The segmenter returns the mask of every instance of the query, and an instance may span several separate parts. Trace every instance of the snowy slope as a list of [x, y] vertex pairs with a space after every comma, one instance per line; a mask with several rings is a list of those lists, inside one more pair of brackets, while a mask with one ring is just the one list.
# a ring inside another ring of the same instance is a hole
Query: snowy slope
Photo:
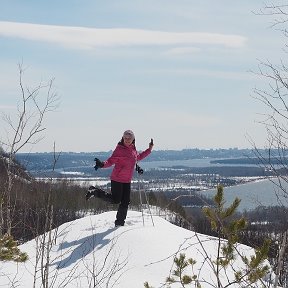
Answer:
[[[144, 215], [144, 223], [140, 212], [129, 211], [125, 227], [114, 228], [114, 220], [116, 212], [112, 211], [97, 215], [90, 216], [64, 224], [57, 229], [52, 231], [52, 236], [57, 235], [50, 252], [49, 287], [91, 287], [144, 288], [143, 282], [147, 281], [154, 287], [160, 287], [165, 280], [171, 270], [175, 253], [181, 252], [196, 260], [195, 271], [201, 281], [202, 287], [212, 287], [216, 282], [211, 266], [211, 262], [207, 260], [203, 248], [207, 251], [210, 258], [215, 259], [217, 242], [211, 237], [195, 233], [176, 226], [157, 216], [153, 216], [155, 226], [153, 226], [149, 215]], [[36, 259], [36, 241], [32, 240], [20, 246], [21, 251], [29, 253], [29, 260], [24, 264], [17, 264], [9, 262], [0, 263], [0, 287], [41, 287], [41, 261]], [[246, 246], [240, 245], [241, 250], [247, 255], [251, 255], [254, 251]], [[244, 266], [239, 259], [234, 264], [234, 268]], [[230, 267], [225, 273], [232, 279], [232, 271]], [[226, 278], [223, 273], [223, 284]], [[175, 285], [171, 287], [179, 287], [179, 284]], [[236, 285], [228, 287], [240, 287]], [[35, 286], [32, 285], [35, 280]]]

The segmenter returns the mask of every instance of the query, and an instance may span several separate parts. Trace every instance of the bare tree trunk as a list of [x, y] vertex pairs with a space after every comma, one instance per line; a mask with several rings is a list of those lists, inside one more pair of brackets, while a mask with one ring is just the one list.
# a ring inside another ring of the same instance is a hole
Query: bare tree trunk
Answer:
[[7, 182], [6, 201], [6, 220], [7, 234], [10, 235], [12, 234], [12, 211], [11, 213], [12, 206], [11, 195], [13, 184], [14, 175], [13, 174], [11, 170], [11, 164], [14, 159], [13, 160], [12, 155], [10, 152], [10, 155], [7, 167], [7, 175], [8, 177]]
[[[50, 186], [47, 203], [47, 209], [45, 227], [44, 240], [43, 238], [41, 253], [42, 257], [41, 266], [42, 284], [44, 288], [48, 288], [49, 286], [49, 276], [50, 256], [50, 252], [52, 248], [53, 244], [52, 233], [54, 212], [53, 205], [51, 202], [52, 190], [52, 186]], [[54, 141], [53, 150], [53, 157], [52, 170], [54, 173], [56, 166], [56, 165], [61, 153], [60, 152], [57, 156], [56, 153], [56, 146]], [[50, 180], [51, 184], [49, 185], [52, 185], [52, 177]], [[48, 239], [46, 239], [46, 234], [47, 232]], [[55, 237], [57, 237], [56, 234]]]
[[275, 277], [274, 286], [272, 287], [276, 288], [278, 287], [279, 277], [283, 267], [283, 258], [284, 260], [285, 251], [287, 244], [286, 245], [287, 237], [287, 231], [285, 231], [283, 235], [283, 237], [282, 242], [280, 246], [278, 258], [276, 271], [275, 272], [276, 276]]
[[3, 207], [4, 199], [4, 195], [1, 195], [0, 202], [0, 238], [4, 237], [3, 236], [4, 230], [4, 222]]
[[41, 251], [42, 255], [41, 267], [42, 275], [42, 283], [44, 288], [48, 288], [49, 286], [49, 276], [50, 256], [50, 252], [53, 245], [52, 242], [52, 236], [53, 214], [53, 205], [50, 206], [50, 196], [49, 198], [47, 207], [51, 206], [47, 212], [46, 222], [45, 225], [48, 232], [43, 233], [48, 236], [47, 241], [46, 240], [46, 235], [43, 239], [45, 240], [42, 243], [42, 247]]

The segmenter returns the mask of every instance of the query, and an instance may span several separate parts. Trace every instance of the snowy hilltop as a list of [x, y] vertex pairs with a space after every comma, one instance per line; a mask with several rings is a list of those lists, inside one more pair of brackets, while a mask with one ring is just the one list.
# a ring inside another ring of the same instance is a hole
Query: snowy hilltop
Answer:
[[[175, 226], [159, 216], [153, 216], [143, 213], [129, 210], [125, 226], [116, 228], [114, 226], [115, 210], [97, 215], [88, 216], [65, 224], [18, 247], [29, 255], [29, 259], [26, 263], [0, 262], [0, 287], [89, 287], [142, 288], [146, 281], [153, 287], [161, 287], [168, 276], [172, 276], [173, 270], [175, 270], [174, 258], [182, 253], [195, 261], [192, 273], [190, 268], [186, 273], [196, 275], [201, 287], [218, 287], [213, 266], [217, 255], [217, 238], [200, 234]], [[239, 244], [238, 249], [239, 253], [233, 263], [233, 267], [228, 266], [225, 270], [220, 271], [220, 279], [224, 286], [235, 279], [234, 272], [240, 270], [245, 271], [245, 265], [241, 259], [241, 254], [249, 257], [254, 254], [254, 250], [247, 246]], [[263, 287], [259, 281], [252, 286], [241, 286], [235, 283], [228, 287]], [[179, 287], [180, 283], [172, 284], [172, 287]], [[188, 287], [198, 287], [194, 284]], [[266, 275], [267, 280], [270, 275]]]

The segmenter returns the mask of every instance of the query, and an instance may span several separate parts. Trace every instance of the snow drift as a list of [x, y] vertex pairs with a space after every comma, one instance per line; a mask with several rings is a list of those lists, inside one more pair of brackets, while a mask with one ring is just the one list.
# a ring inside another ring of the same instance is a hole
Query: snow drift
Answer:
[[[49, 287], [96, 287], [139, 288], [144, 287], [144, 282], [148, 281], [151, 286], [160, 287], [174, 268], [173, 263], [174, 257], [180, 253], [184, 253], [195, 260], [194, 272], [197, 276], [203, 287], [216, 287], [216, 278], [212, 268], [212, 262], [207, 258], [216, 259], [217, 239], [178, 227], [157, 216], [153, 216], [155, 226], [153, 226], [150, 215], [144, 214], [143, 218], [141, 212], [128, 211], [127, 221], [124, 227], [114, 228], [114, 220], [116, 212], [111, 211], [102, 214], [85, 217], [62, 225], [51, 232], [50, 244], [48, 244], [49, 234], [43, 235], [20, 246], [21, 251], [29, 254], [29, 260], [25, 263], [0, 262], [0, 287], [43, 287], [43, 283], [49, 283]], [[229, 267], [221, 272], [221, 282], [228, 284], [227, 278], [232, 279], [234, 274], [233, 269], [246, 268], [238, 255], [233, 264], [233, 268]], [[239, 245], [239, 251], [247, 256], [254, 254], [254, 249], [244, 245]], [[238, 283], [228, 287], [240, 287]], [[257, 283], [250, 287], [258, 287]], [[50, 264], [46, 265], [48, 259]]]

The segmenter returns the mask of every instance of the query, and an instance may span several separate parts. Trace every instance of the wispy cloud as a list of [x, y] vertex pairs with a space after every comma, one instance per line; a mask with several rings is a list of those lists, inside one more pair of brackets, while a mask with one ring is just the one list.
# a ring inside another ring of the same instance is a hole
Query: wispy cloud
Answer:
[[0, 113], [2, 109], [3, 110], [7, 110], [16, 109], [16, 106], [8, 105], [0, 105]]
[[48, 42], [75, 49], [93, 49], [97, 47], [131, 46], [160, 45], [189, 45], [194, 44], [219, 45], [236, 48], [244, 46], [246, 41], [245, 37], [238, 35], [230, 35], [213, 33], [187, 32], [173, 32], [149, 30], [137, 29], [113, 28], [100, 29], [96, 28], [76, 27], [65, 26], [45, 25], [25, 23], [9, 22], [0, 21], [0, 37], [8, 37], [19, 38], [27, 40], [36, 41]]
[[186, 55], [193, 54], [197, 53], [201, 51], [201, 49], [197, 47], [176, 47], [171, 49], [166, 52], [167, 55]]
[[213, 79], [222, 79], [233, 80], [246, 81], [244, 80], [253, 81], [259, 81], [259, 77], [251, 72], [247, 71], [226, 70], [211, 68], [204, 69], [190, 68], [184, 69], [186, 68], [178, 68], [170, 69], [172, 68], [168, 68], [166, 69], [157, 69], [143, 70], [143, 74], [152, 75], [171, 75], [174, 77], [178, 76], [181, 77], [204, 77], [204, 79], [210, 78]]

